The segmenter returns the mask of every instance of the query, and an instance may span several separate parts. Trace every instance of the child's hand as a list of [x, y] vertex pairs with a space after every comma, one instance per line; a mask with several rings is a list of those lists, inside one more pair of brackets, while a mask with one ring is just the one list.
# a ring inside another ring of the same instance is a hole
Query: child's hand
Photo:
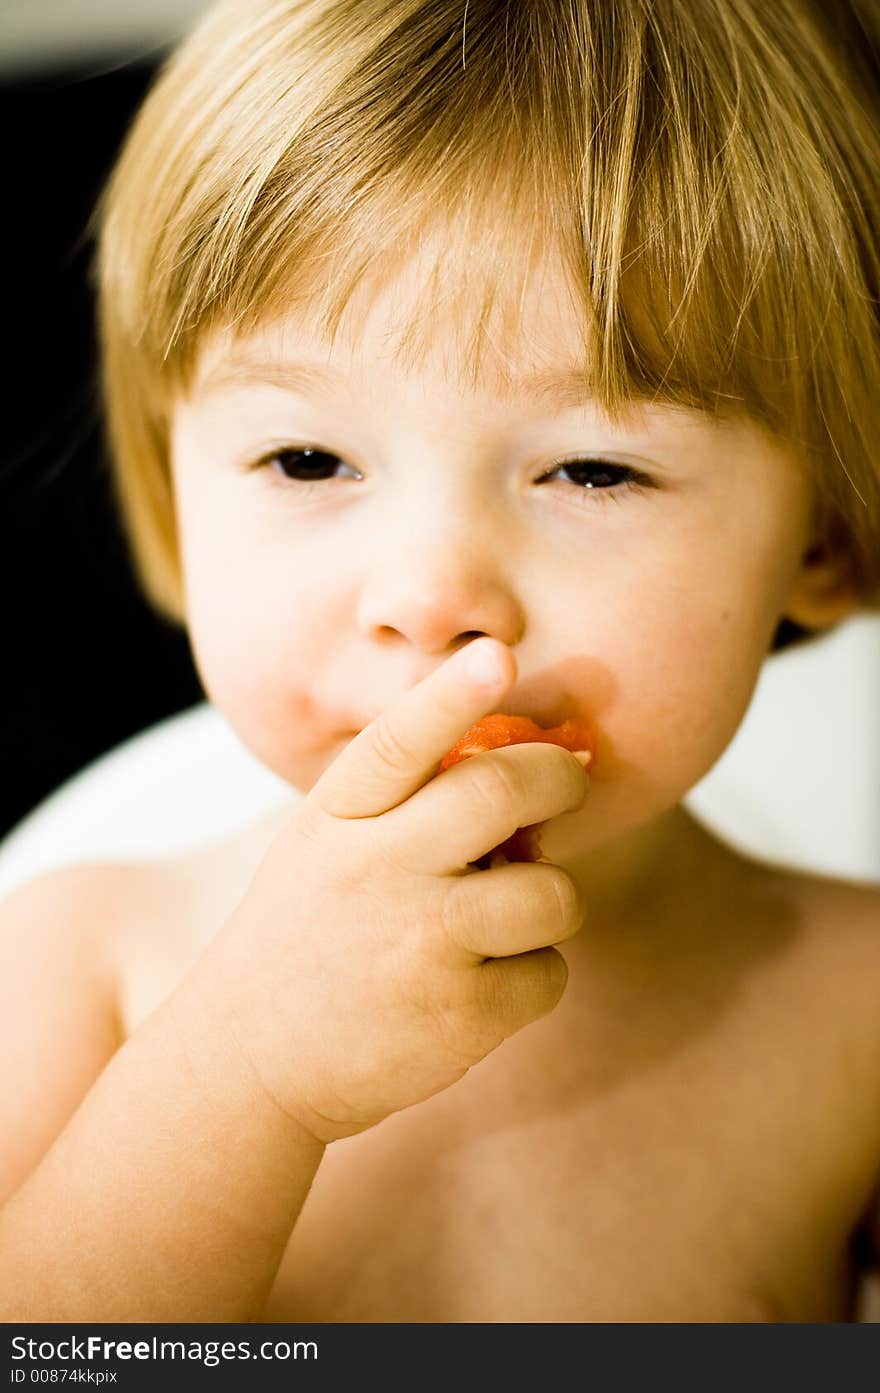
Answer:
[[[568, 873], [551, 863], [511, 864], [482, 872], [467, 867], [520, 828], [581, 807], [587, 790], [585, 773], [573, 754], [551, 744], [533, 743], [492, 750], [435, 776], [439, 762], [471, 724], [495, 705], [517, 675], [512, 654], [497, 641], [479, 640], [438, 668], [357, 736], [325, 771], [271, 845], [247, 892], [195, 969], [266, 1092], [319, 1142], [350, 1136], [449, 1086], [510, 1035], [554, 1008], [566, 987], [567, 965], [552, 945], [573, 936], [584, 916], [576, 888]], [[474, 649], [496, 656], [498, 680], [480, 685], [464, 676], [464, 663]]]

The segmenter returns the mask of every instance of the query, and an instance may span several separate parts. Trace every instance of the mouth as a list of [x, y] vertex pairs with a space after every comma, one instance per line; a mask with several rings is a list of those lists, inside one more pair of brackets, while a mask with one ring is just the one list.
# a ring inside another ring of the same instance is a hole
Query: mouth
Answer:
[[469, 728], [440, 762], [440, 772], [478, 753], [522, 743], [544, 742], [558, 745], [576, 754], [585, 768], [592, 765], [596, 752], [596, 739], [591, 727], [585, 720], [570, 718], [553, 727], [544, 727], [524, 716], [499, 713], [494, 713], [482, 718]]
[[[571, 717], [570, 708], [565, 710], [561, 706], [525, 709], [519, 704], [514, 702], [505, 704], [510, 709], [485, 716], [462, 735], [459, 745], [469, 753], [476, 753], [489, 748], [543, 738], [538, 732], [546, 733], [550, 743], [557, 743], [566, 748], [590, 751], [595, 759], [595, 739], [592, 723], [580, 717]], [[340, 743], [347, 743], [362, 733], [371, 720], [360, 725], [342, 729], [334, 738]], [[577, 743], [582, 737], [584, 744]]]

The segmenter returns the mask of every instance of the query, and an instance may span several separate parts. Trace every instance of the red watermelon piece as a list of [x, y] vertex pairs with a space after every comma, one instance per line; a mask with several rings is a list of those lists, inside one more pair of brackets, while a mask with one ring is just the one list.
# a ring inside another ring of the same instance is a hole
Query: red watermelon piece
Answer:
[[[441, 772], [476, 754], [511, 745], [532, 742], [554, 743], [568, 750], [587, 752], [595, 760], [595, 738], [590, 727], [583, 720], [569, 719], [558, 726], [545, 728], [526, 717], [494, 712], [475, 723], [442, 759], [439, 768]], [[541, 823], [519, 829], [502, 844], [475, 864], [487, 868], [499, 854], [510, 861], [535, 861], [541, 855], [538, 836]]]

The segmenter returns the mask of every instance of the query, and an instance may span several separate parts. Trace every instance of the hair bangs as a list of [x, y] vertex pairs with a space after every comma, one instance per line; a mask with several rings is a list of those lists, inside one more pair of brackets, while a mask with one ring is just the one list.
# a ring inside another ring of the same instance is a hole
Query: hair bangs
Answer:
[[[730, 32], [726, 66], [723, 40], [702, 38], [696, 21], [676, 6], [668, 18], [681, 29], [676, 42], [640, 7], [507, 7], [502, 31], [494, 4], [472, 4], [464, 33], [449, 25], [449, 5], [387, 5], [388, 26], [300, 125], [276, 118], [280, 134], [240, 179], [230, 158], [226, 186], [196, 220], [181, 207], [180, 224], [196, 231], [158, 260], [147, 303], [155, 308], [151, 336], [171, 377], [189, 374], [205, 335], [219, 325], [244, 335], [273, 317], [300, 312], [333, 342], [346, 315], [380, 289], [427, 237], [437, 248], [436, 261], [397, 350], [410, 368], [432, 349], [441, 322], [455, 327], [457, 369], [472, 383], [478, 380], [496, 313], [511, 318], [537, 257], [557, 253], [583, 328], [585, 381], [606, 413], [615, 417], [634, 399], [662, 400], [717, 415], [742, 409], [801, 447], [810, 444], [798, 384], [834, 292], [829, 263], [809, 265], [811, 208], [797, 198], [798, 183], [761, 168], [771, 145], [772, 108], [765, 142], [741, 127], [742, 81]], [[689, 61], [710, 42], [713, 63]], [[802, 255], [804, 278], [792, 273], [792, 253]]]
[[615, 0], [614, 4], [487, 0], [311, 0], [237, 0], [213, 8], [163, 74], [142, 110], [107, 192], [101, 250], [102, 329], [108, 362], [151, 385], [148, 397], [166, 402], [190, 379], [204, 342], [217, 329], [244, 336], [276, 317], [297, 314], [333, 342], [419, 252], [425, 281], [407, 307], [394, 355], [411, 369], [449, 337], [449, 372], [475, 386], [490, 355], [503, 364], [522, 327], [518, 314], [527, 287], [549, 259], [560, 267], [581, 338], [585, 388], [612, 419], [636, 401], [659, 401], [718, 416], [747, 413], [792, 447], [812, 475], [826, 512], [843, 520], [858, 563], [876, 588], [880, 469], [865, 410], [880, 371], [876, 308], [880, 275], [878, 196], [870, 152], [880, 155], [856, 76], [832, 54], [811, 0], [780, 0], [772, 7], [707, 0]]

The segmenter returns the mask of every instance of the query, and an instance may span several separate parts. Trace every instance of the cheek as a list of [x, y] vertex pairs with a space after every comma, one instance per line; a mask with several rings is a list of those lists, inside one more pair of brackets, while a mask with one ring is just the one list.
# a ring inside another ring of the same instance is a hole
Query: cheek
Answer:
[[637, 583], [617, 589], [608, 581], [604, 611], [583, 623], [587, 640], [581, 657], [573, 659], [570, 668], [582, 678], [571, 686], [582, 693], [581, 713], [594, 724], [598, 739], [597, 762], [591, 780], [591, 791], [583, 812], [558, 819], [542, 839], [543, 853], [551, 859], [576, 858], [679, 804], [686, 793], [711, 769], [732, 739], [748, 707], [776, 623], [772, 605], [767, 602], [774, 585], [734, 583], [723, 567], [710, 582], [708, 572], [692, 584], [657, 573], [652, 584], [646, 584], [643, 570]]
[[302, 609], [293, 609], [287, 622], [274, 621], [261, 606], [249, 603], [247, 595], [239, 593], [226, 605], [215, 604], [213, 594], [200, 603], [198, 595], [193, 597], [190, 634], [195, 661], [209, 700], [221, 711], [244, 744], [263, 763], [288, 782], [296, 782], [300, 776], [300, 763], [313, 757], [320, 718], [302, 676], [318, 669], [321, 659], [321, 638]]
[[669, 799], [678, 799], [708, 772], [732, 739], [747, 710], [773, 636], [792, 568], [784, 547], [724, 545], [724, 537], [715, 549], [691, 550], [688, 568], [662, 567], [652, 577], [629, 589], [614, 627], [606, 627], [604, 652], [616, 682], [605, 710], [597, 713], [597, 720], [609, 747], [595, 778], [617, 778], [625, 772]]
[[314, 782], [325, 762], [328, 736], [321, 707], [312, 694], [316, 675], [324, 669], [338, 626], [333, 622], [333, 590], [321, 585], [304, 557], [295, 565], [288, 553], [279, 566], [277, 552], [255, 546], [253, 540], [224, 526], [215, 535], [225, 538], [222, 550], [213, 546], [210, 529], [193, 529], [184, 540], [183, 553], [189, 635], [194, 660], [208, 699], [220, 710], [244, 745], [269, 769], [290, 784], [304, 788]]
[[735, 634], [729, 618], [717, 613], [713, 622], [701, 624], [692, 611], [682, 612], [680, 625], [654, 626], [645, 644], [618, 649], [616, 670], [620, 684], [620, 698], [605, 716], [604, 727], [609, 749], [601, 770], [613, 779], [625, 773], [655, 786], [667, 796], [680, 797], [710, 769], [732, 738], [745, 713], [760, 669], [760, 658], [742, 634]]

